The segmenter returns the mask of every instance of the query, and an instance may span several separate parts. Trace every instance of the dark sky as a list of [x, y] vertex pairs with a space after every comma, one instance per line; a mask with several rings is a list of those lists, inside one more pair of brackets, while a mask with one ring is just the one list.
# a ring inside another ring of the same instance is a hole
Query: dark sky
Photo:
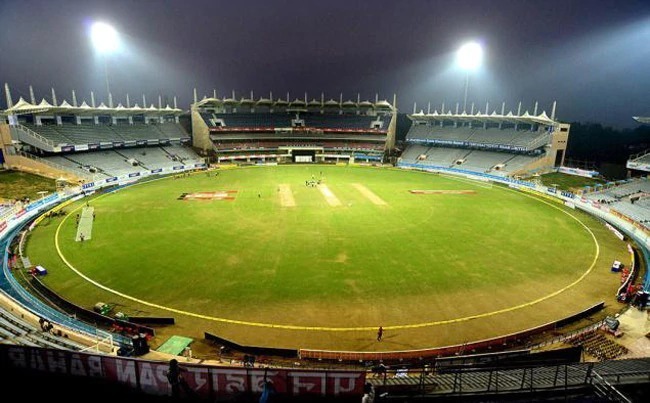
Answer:
[[509, 110], [521, 99], [531, 112], [535, 99], [550, 113], [551, 101], [558, 100], [558, 118], [564, 121], [592, 121], [623, 127], [634, 126], [631, 115], [650, 114], [650, 0], [445, 1], [410, 1], [292, 0], [226, 1], [212, 0], [160, 1], [147, 0], [115, 1], [0, 0], [0, 83], [9, 82], [15, 97], [28, 97], [28, 84], [34, 85], [37, 98], [50, 97], [50, 87], [55, 86], [59, 101], [76, 88], [79, 99], [88, 99], [92, 88], [101, 99], [105, 96], [103, 64], [94, 52], [88, 36], [89, 24], [96, 19], [112, 23], [120, 33], [124, 47], [108, 59], [108, 70], [114, 99], [123, 101], [126, 93], [139, 100], [144, 91], [151, 103], [159, 95], [178, 95], [180, 106], [187, 109], [195, 86], [201, 97], [216, 88], [220, 97], [235, 90], [238, 97], [253, 90], [257, 96], [273, 91], [274, 96], [303, 97], [305, 91], [318, 98], [323, 90], [327, 97], [356, 99], [357, 91], [365, 98], [390, 98], [396, 92], [400, 111], [411, 112], [415, 101], [423, 109], [430, 100], [438, 109], [443, 101], [449, 106], [463, 100], [464, 74], [454, 66], [454, 53], [465, 40], [475, 39], [485, 46], [486, 58], [481, 70], [471, 75], [469, 97], [483, 108], [489, 99], [491, 110], [505, 100]]

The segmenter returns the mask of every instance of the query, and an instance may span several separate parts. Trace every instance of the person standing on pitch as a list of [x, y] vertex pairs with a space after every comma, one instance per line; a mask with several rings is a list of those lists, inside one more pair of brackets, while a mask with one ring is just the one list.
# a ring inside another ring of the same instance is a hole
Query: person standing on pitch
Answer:
[[384, 327], [380, 326], [377, 333], [377, 341], [382, 341], [383, 335], [383, 328]]

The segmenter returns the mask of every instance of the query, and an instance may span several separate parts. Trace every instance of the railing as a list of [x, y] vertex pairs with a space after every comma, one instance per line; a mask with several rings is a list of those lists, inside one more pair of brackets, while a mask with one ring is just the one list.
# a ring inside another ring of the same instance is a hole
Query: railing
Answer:
[[546, 134], [544, 135], [533, 139], [527, 143], [524, 147], [529, 150], [533, 150], [541, 146], [546, 145], [550, 140], [551, 136], [550, 134]]
[[628, 159], [628, 161], [632, 161], [644, 156], [650, 154], [650, 148], [639, 153], [631, 155], [630, 156]]
[[580, 335], [595, 331], [605, 323], [604, 319], [600, 321], [582, 328], [563, 335], [558, 336], [540, 343], [528, 346], [527, 347], [533, 350], [542, 348], [546, 346], [570, 340]]
[[32, 130], [25, 126], [20, 124], [15, 127], [17, 127], [22, 130], [29, 135], [36, 138], [38, 140], [52, 147], [53, 148], [55, 147], [55, 143], [51, 140], [48, 139]]
[[597, 373], [593, 371], [593, 375], [590, 380], [590, 383], [598, 396], [605, 399], [609, 402], [632, 403], [632, 401], [625, 396], [605, 379]]
[[56, 169], [64, 171], [82, 177], [86, 179], [93, 180], [94, 176], [88, 174], [84, 172], [79, 172], [71, 170], [71, 168], [39, 157], [22, 151], [17, 151], [15, 154], [44, 164]]
[[617, 401], [625, 402], [629, 401], [612, 385], [650, 382], [650, 367], [648, 359], [632, 359], [631, 366], [643, 362], [647, 369], [610, 372], [605, 368], [596, 363], [579, 363], [544, 366], [523, 366], [519, 368], [505, 369], [500, 368], [482, 369], [471, 368], [442, 373], [437, 372], [435, 366], [426, 366], [422, 368], [412, 368], [388, 369], [368, 377], [367, 381], [374, 385], [378, 393], [387, 393], [391, 396], [413, 396], [436, 395], [441, 397], [445, 395], [483, 395], [509, 393], [531, 393], [543, 391], [566, 391], [567, 389], [592, 388], [595, 393], [615, 397]]
[[[79, 321], [75, 318], [67, 315], [47, 305], [23, 288], [14, 277], [9, 267], [8, 254], [9, 247], [14, 239], [18, 234], [20, 226], [24, 225], [23, 221], [19, 226], [2, 235], [0, 239], [0, 292], [11, 300], [25, 309], [40, 317], [44, 317], [61, 326], [75, 331], [93, 338], [104, 335], [98, 334], [97, 328], [89, 324]], [[116, 335], [115, 340], [122, 344], [126, 344], [130, 343], [130, 339], [120, 335]], [[28, 215], [23, 216], [23, 220], [27, 221], [32, 218], [37, 210], [35, 209]]]

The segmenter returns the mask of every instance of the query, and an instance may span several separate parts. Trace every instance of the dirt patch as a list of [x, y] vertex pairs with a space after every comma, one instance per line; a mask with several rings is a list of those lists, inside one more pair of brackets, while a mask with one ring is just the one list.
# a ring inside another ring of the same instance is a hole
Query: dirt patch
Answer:
[[328, 187], [327, 185], [323, 184], [319, 185], [318, 184], [318, 188], [322, 194], [328, 204], [333, 207], [341, 206], [341, 202], [336, 196]]
[[278, 187], [278, 191], [280, 199], [281, 206], [286, 207], [295, 207], [296, 205], [291, 188], [289, 184], [280, 184]]
[[342, 252], [338, 254], [335, 260], [335, 262], [340, 263], [345, 263], [348, 259], [348, 257], [346, 253], [344, 252]]
[[235, 199], [236, 190], [228, 190], [224, 191], [206, 192], [185, 193], [181, 194], [177, 199], [186, 201], [190, 200], [194, 201], [198, 200], [200, 201], [223, 200], [227, 200], [231, 201]]
[[352, 186], [356, 189], [365, 197], [374, 204], [377, 205], [387, 205], [387, 203], [377, 195], [369, 189], [363, 185], [358, 183], [352, 183]]

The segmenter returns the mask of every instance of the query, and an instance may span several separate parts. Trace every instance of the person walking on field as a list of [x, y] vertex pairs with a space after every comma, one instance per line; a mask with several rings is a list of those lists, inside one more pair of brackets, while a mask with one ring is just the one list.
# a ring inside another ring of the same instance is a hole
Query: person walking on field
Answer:
[[383, 328], [384, 327], [380, 326], [377, 333], [377, 341], [382, 341], [383, 335]]

